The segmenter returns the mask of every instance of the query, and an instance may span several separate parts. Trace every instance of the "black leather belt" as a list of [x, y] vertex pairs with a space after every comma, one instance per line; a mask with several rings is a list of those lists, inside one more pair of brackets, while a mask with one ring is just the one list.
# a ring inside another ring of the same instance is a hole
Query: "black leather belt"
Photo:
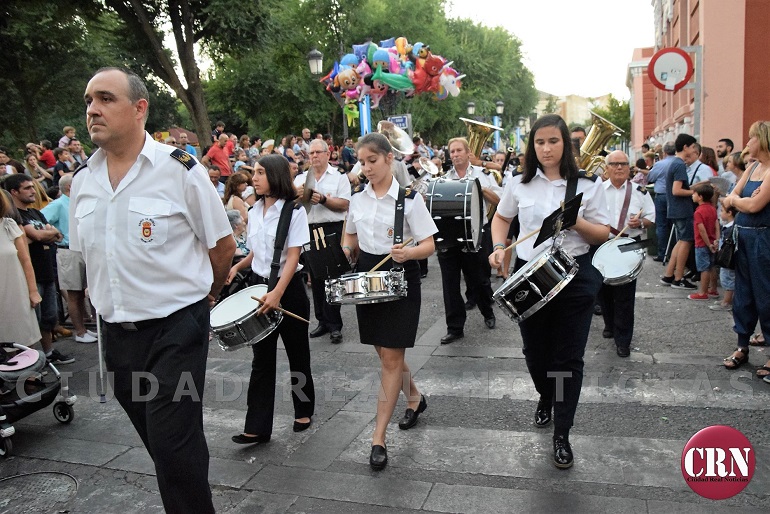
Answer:
[[133, 332], [143, 330], [151, 327], [155, 325], [164, 320], [164, 318], [159, 318], [157, 319], [146, 320], [134, 322], [127, 322], [113, 323], [105, 322], [105, 326], [106, 325], [111, 328], [119, 328], [125, 331]]

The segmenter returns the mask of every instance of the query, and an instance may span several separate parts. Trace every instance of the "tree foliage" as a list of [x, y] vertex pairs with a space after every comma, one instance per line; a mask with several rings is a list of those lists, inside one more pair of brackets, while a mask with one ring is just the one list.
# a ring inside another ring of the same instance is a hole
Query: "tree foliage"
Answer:
[[597, 107], [593, 109], [595, 113], [604, 118], [623, 130], [623, 134], [619, 137], [615, 137], [610, 141], [613, 143], [618, 143], [622, 141], [630, 141], [631, 131], [630, 105], [628, 101], [620, 101], [609, 94], [607, 106], [606, 108]]

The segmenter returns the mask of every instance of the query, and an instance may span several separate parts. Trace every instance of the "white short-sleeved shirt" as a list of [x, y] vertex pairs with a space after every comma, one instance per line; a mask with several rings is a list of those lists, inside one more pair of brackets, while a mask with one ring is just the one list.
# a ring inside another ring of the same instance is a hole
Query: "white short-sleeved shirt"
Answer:
[[[277, 230], [280, 216], [285, 200], [278, 200], [263, 214], [265, 201], [260, 198], [248, 212], [248, 225], [247, 246], [253, 255], [251, 266], [253, 271], [258, 275], [264, 278], [270, 278], [270, 265], [272, 261]], [[288, 233], [280, 261], [279, 277], [282, 276], [287, 258], [287, 249], [293, 247], [301, 247], [310, 241], [309, 228], [305, 208], [293, 209]], [[303, 268], [298, 265], [297, 271]]]
[[[550, 181], [539, 168], [530, 183], [522, 183], [523, 174], [514, 176], [506, 185], [496, 212], [507, 219], [518, 215], [521, 228], [520, 237], [541, 228], [543, 220], [560, 206], [561, 202], [565, 199], [567, 180], [561, 179]], [[603, 225], [610, 224], [609, 213], [601, 180], [592, 181], [588, 179], [578, 179], [576, 194], [583, 193], [582, 203], [578, 215], [590, 222]], [[588, 252], [590, 246], [575, 230], [567, 230], [561, 247], [574, 258]], [[552, 243], [554, 239], [550, 238], [537, 247], [533, 248], [537, 236], [533, 236], [516, 247], [518, 257], [527, 262]]]
[[[346, 229], [347, 234], [357, 234], [360, 249], [365, 252], [377, 255], [389, 254], [393, 245], [395, 213], [395, 208], [399, 187], [398, 182], [393, 178], [386, 194], [381, 198], [377, 198], [370, 184], [366, 185], [363, 191], [354, 195], [351, 201]], [[415, 193], [415, 198], [405, 198], [403, 240], [414, 239], [410, 246], [438, 232], [438, 230], [428, 210], [422, 197], [419, 193]]]
[[199, 162], [189, 169], [170, 155], [176, 148], [156, 142], [145, 132], [145, 143], [137, 159], [114, 192], [110, 184], [105, 153], [100, 149], [88, 160], [88, 166], [77, 173], [73, 180], [70, 207], [70, 249], [81, 251], [86, 263], [90, 297], [101, 316], [108, 322], [133, 322], [164, 317], [206, 297], [213, 282], [213, 272], [208, 252], [221, 238], [232, 235], [232, 230], [216, 190], [212, 186], [205, 168]]
[[[622, 184], [620, 188], [614, 187], [609, 179], [602, 183], [605, 193], [605, 197], [608, 204], [610, 225], [618, 231], [622, 230], [626, 225], [630, 217], [635, 216], [642, 212], [641, 217], [655, 223], [655, 207], [650, 195], [639, 190], [637, 185], [628, 181]], [[622, 235], [630, 238], [641, 236], [646, 233], [645, 229], [628, 227]], [[619, 219], [625, 199], [626, 191], [626, 187], [631, 187], [631, 195], [625, 220]], [[615, 237], [611, 233], [610, 238]]]
[[[321, 176], [316, 182], [315, 190], [323, 195], [341, 199], [350, 200], [351, 196], [351, 192], [350, 183], [346, 174], [342, 173], [336, 168], [327, 164], [327, 168]], [[337, 212], [332, 210], [321, 204], [311, 206], [310, 211], [307, 213], [308, 223], [324, 223], [342, 221], [345, 219], [345, 212]], [[308, 175], [303, 173], [294, 178], [294, 186], [303, 186]], [[312, 168], [305, 173], [314, 173]]]
[[[482, 188], [488, 188], [500, 197], [503, 192], [503, 187], [497, 185], [495, 178], [490, 174], [484, 173], [483, 168], [474, 166], [469, 164], [464, 178], [478, 179]], [[461, 178], [454, 167], [452, 167], [443, 178], [449, 180], [461, 180]], [[482, 198], [484, 202], [484, 212], [487, 213], [490, 207], [489, 202]]]

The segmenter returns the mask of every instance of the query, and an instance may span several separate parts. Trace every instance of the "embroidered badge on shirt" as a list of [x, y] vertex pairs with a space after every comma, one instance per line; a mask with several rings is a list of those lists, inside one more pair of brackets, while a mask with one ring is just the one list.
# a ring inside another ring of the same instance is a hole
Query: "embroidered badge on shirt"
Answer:
[[141, 233], [140, 240], [146, 243], [152, 242], [153, 240], [152, 232], [155, 225], [155, 221], [150, 218], [145, 218], [140, 221], [139, 225], [141, 228]]
[[387, 236], [389, 239], [393, 237], [394, 233], [394, 229], [393, 227], [389, 227], [387, 230]]

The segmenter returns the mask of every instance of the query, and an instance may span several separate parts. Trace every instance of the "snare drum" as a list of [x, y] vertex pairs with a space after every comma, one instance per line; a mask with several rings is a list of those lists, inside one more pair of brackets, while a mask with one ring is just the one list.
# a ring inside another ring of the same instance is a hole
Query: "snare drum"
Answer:
[[407, 296], [407, 284], [404, 277], [404, 269], [392, 269], [387, 271], [360, 272], [342, 275], [338, 278], [326, 280], [326, 299], [331, 304], [371, 304], [399, 300]]
[[261, 284], [246, 288], [224, 299], [211, 310], [210, 319], [212, 330], [221, 348], [226, 351], [231, 351], [255, 344], [265, 338], [277, 328], [284, 316], [281, 312], [274, 310], [266, 314], [257, 315], [256, 311], [261, 305], [250, 297], [262, 298], [267, 292], [267, 285]]
[[520, 323], [535, 313], [560, 292], [574, 277], [578, 270], [578, 263], [558, 246], [551, 246], [536, 256], [503, 283], [493, 295], [493, 299], [515, 322]]
[[601, 273], [604, 278], [604, 283], [608, 285], [621, 285], [629, 283], [637, 278], [641, 272], [645, 258], [645, 253], [644, 249], [638, 249], [626, 252], [621, 252], [619, 247], [623, 245], [636, 242], [632, 238], [620, 237], [606, 242], [600, 246], [594, 255], [592, 262], [593, 266]]
[[478, 250], [481, 244], [482, 231], [484, 222], [484, 206], [480, 183], [477, 179], [469, 180], [448, 180], [439, 178], [429, 181], [426, 197], [428, 209], [432, 216], [439, 232], [434, 235], [435, 247], [441, 249], [462, 246], [468, 251], [474, 252]]

